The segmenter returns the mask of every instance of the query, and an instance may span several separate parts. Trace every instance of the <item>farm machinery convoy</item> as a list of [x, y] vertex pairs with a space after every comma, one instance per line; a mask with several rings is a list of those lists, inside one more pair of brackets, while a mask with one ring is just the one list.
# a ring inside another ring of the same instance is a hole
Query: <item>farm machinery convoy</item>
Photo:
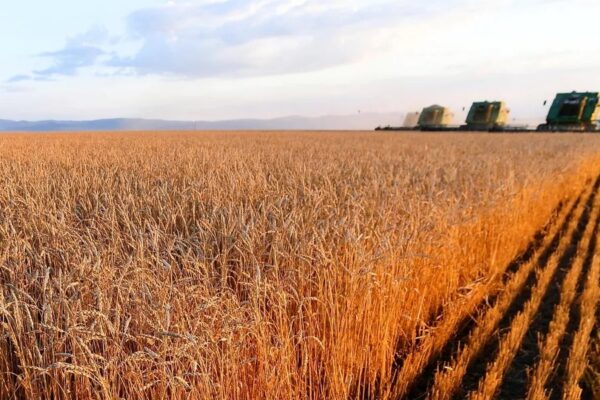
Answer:
[[498, 132], [600, 132], [600, 94], [596, 92], [572, 92], [557, 94], [549, 110], [545, 124], [539, 125], [536, 129], [520, 126], [512, 126], [508, 124], [510, 111], [505, 103], [500, 101], [483, 101], [473, 103], [468, 113], [465, 124], [460, 126], [451, 125], [454, 115], [449, 108], [438, 105], [434, 105], [425, 108], [419, 113], [411, 113], [407, 114], [403, 127], [379, 127], [375, 130], [408, 131], [416, 130], [427, 131], [475, 131]]

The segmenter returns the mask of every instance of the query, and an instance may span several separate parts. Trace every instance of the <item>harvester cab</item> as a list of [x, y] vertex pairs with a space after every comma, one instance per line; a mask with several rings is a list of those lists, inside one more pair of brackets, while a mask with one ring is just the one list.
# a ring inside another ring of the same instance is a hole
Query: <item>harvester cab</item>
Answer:
[[573, 92], [569, 93], [558, 93], [550, 108], [547, 118], [546, 123], [539, 126], [537, 131], [577, 131], [581, 132], [588, 131], [596, 131], [600, 129], [600, 108], [599, 93], [595, 92]]
[[466, 130], [477, 131], [487, 131], [502, 130], [507, 124], [510, 111], [504, 102], [496, 101], [490, 102], [484, 101], [473, 103], [466, 119], [466, 125], [461, 128]]
[[448, 108], [437, 105], [432, 105], [432, 106], [424, 108], [421, 113], [418, 121], [418, 125], [421, 130], [429, 131], [436, 130], [443, 130], [449, 126], [452, 122], [454, 115]]

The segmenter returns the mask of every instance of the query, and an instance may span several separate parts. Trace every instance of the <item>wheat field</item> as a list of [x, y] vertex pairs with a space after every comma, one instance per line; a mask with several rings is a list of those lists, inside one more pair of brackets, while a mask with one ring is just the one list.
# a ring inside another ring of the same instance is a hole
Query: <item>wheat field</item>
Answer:
[[247, 399], [554, 398], [577, 399], [592, 388], [595, 374], [588, 366], [595, 344], [600, 261], [595, 252], [599, 213], [600, 137], [589, 135], [534, 135], [277, 132], [8, 134], [0, 136], [0, 399]]

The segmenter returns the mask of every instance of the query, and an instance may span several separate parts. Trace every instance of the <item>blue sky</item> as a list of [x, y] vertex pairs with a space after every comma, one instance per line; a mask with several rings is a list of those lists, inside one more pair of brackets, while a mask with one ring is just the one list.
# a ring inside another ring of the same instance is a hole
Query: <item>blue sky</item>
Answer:
[[600, 46], [597, 23], [600, 12], [599, 0], [434, 0], [417, 2], [402, 0], [126, 0], [56, 0], [49, 2], [22, 0], [3, 5], [0, 15], [0, 42], [5, 54], [0, 65], [0, 118], [21, 119], [84, 119], [120, 116], [183, 119], [212, 119], [298, 115], [350, 114], [358, 110], [378, 112], [405, 112], [438, 102], [454, 108], [460, 120], [462, 107], [477, 99], [506, 99], [517, 122], [544, 117], [543, 101], [558, 91], [581, 90], [600, 90]]

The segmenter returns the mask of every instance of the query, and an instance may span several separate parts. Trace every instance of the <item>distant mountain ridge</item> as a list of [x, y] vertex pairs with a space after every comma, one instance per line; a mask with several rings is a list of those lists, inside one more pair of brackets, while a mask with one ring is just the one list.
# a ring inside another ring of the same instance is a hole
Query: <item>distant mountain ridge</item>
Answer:
[[61, 120], [26, 121], [0, 120], [0, 131], [11, 132], [88, 131], [105, 131], [176, 130], [371, 130], [378, 126], [393, 125], [399, 126], [403, 119], [404, 115], [400, 113], [358, 113], [354, 115], [335, 115], [316, 117], [290, 116], [272, 119], [238, 119], [215, 121], [184, 121], [153, 119], [127, 118], [118, 118], [81, 121]]

